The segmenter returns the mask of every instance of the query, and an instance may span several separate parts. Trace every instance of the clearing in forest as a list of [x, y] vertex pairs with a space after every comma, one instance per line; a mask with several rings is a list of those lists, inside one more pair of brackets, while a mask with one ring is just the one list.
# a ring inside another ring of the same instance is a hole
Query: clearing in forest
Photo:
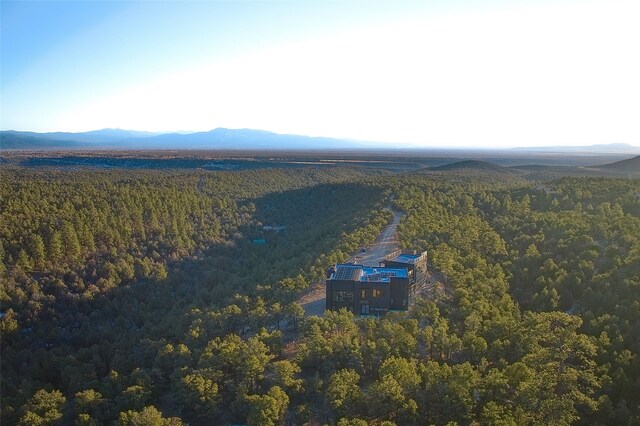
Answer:
[[[378, 266], [378, 264], [387, 255], [399, 249], [398, 242], [397, 228], [404, 213], [393, 211], [393, 217], [390, 223], [386, 225], [376, 239], [374, 243], [367, 247], [364, 247], [364, 252], [360, 248], [347, 260], [350, 262], [367, 266]], [[305, 315], [316, 315], [321, 316], [324, 314], [326, 303], [325, 283], [321, 282], [312, 284], [311, 291], [302, 296], [299, 301], [305, 311]]]

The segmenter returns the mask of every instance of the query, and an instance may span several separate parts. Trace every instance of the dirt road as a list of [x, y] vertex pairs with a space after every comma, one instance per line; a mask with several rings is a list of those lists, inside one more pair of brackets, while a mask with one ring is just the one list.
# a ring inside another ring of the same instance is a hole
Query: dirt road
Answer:
[[393, 211], [394, 216], [391, 221], [381, 232], [374, 243], [368, 247], [366, 247], [366, 251], [355, 253], [348, 261], [357, 264], [361, 264], [365, 266], [379, 266], [379, 262], [384, 259], [385, 256], [399, 248], [398, 243], [397, 228], [403, 215], [401, 212]]
[[[394, 215], [391, 221], [381, 232], [374, 243], [367, 247], [365, 252], [358, 251], [347, 261], [358, 264], [362, 264], [366, 266], [378, 266], [378, 263], [388, 254], [398, 249], [397, 231], [397, 227], [403, 215], [402, 212], [392, 211]], [[325, 282], [313, 284], [311, 291], [300, 298], [299, 302], [304, 309], [306, 315], [323, 315], [326, 306], [325, 297]]]

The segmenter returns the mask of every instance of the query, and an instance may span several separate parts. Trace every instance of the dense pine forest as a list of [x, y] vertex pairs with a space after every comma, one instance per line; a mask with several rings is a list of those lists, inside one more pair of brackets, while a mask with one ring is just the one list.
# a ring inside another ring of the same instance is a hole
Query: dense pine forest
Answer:
[[[542, 183], [491, 172], [393, 173], [362, 168], [297, 168], [207, 172], [192, 171], [8, 168], [0, 170], [1, 421], [3, 425], [208, 425], [217, 424], [278, 425], [428, 425], [640, 424], [640, 180], [570, 176]], [[391, 209], [405, 213], [398, 229], [402, 247], [429, 252], [429, 266], [446, 281], [404, 313], [394, 312], [382, 318], [358, 318], [345, 311], [306, 317], [298, 299], [315, 283], [323, 281], [327, 268], [374, 240], [392, 216]]]

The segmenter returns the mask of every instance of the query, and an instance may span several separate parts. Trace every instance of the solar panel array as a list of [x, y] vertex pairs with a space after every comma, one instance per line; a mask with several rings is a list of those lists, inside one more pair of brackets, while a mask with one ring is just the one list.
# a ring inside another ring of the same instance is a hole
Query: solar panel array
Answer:
[[336, 267], [336, 271], [334, 275], [334, 279], [339, 280], [349, 280], [354, 281], [359, 280], [362, 273], [362, 266], [358, 265], [339, 265]]

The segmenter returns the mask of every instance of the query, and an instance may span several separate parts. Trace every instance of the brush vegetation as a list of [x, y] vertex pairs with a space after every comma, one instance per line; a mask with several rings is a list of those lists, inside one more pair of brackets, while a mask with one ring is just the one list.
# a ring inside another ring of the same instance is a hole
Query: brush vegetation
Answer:
[[[286, 424], [390, 425], [435, 424], [632, 424], [640, 421], [640, 301], [640, 181], [606, 178], [568, 177], [537, 185], [518, 178], [483, 175], [413, 173], [392, 175], [345, 167], [203, 172], [199, 171], [32, 169], [14, 168], [0, 169], [0, 298], [2, 305], [2, 425], [103, 424], [133, 425]], [[323, 280], [326, 268], [373, 240], [390, 219], [389, 205], [405, 213], [398, 230], [403, 247], [429, 251], [430, 267], [444, 277], [445, 283], [405, 313], [393, 313], [381, 319], [359, 319], [344, 311], [327, 313], [324, 317], [306, 317], [297, 300], [313, 283]], [[263, 225], [285, 225], [281, 232], [265, 232]], [[265, 245], [252, 245], [254, 239], [265, 239]]]

